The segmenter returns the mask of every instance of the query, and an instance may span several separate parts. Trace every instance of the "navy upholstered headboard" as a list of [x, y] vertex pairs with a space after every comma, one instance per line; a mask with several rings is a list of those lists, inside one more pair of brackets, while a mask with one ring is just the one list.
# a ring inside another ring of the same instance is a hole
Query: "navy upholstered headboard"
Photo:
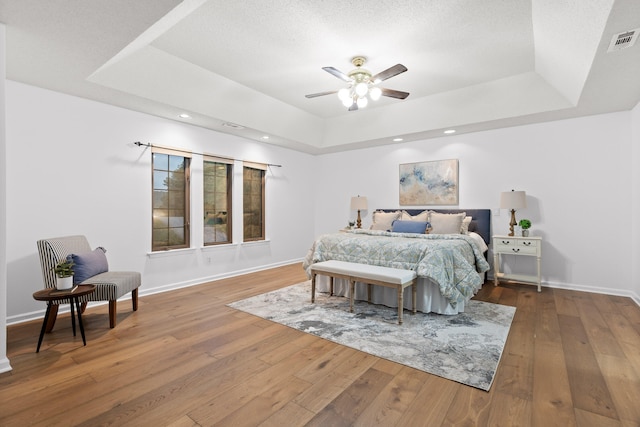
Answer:
[[402, 210], [406, 211], [410, 215], [414, 216], [426, 210], [430, 210], [441, 213], [456, 213], [465, 212], [467, 216], [472, 216], [472, 221], [469, 228], [469, 231], [473, 231], [480, 235], [488, 246], [490, 244], [491, 234], [491, 209], [445, 209], [423, 208], [421, 209], [377, 209], [378, 211], [391, 212]]

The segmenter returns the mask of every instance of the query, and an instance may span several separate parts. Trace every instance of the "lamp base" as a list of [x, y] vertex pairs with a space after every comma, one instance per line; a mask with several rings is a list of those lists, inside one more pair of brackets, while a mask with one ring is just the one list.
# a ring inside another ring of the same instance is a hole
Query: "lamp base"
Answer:
[[511, 211], [510, 230], [509, 236], [514, 236], [514, 226], [518, 224], [517, 223], [515, 215], [515, 209], [512, 209]]
[[357, 219], [356, 226], [357, 224], [357, 229], [361, 229], [361, 219], [360, 210], [358, 210]]

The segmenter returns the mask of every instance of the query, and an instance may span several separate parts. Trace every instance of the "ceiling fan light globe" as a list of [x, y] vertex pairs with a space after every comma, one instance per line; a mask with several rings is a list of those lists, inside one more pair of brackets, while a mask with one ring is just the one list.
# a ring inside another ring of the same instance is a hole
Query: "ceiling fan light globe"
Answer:
[[351, 101], [351, 96], [350, 92], [348, 88], [343, 88], [338, 91], [338, 98], [344, 103], [345, 101], [349, 101], [349, 106]]
[[344, 106], [348, 108], [349, 107], [351, 107], [353, 103], [353, 99], [349, 98], [345, 98], [347, 99], [342, 99], [341, 101]]
[[355, 87], [355, 90], [356, 94], [360, 97], [362, 97], [366, 95], [368, 91], [368, 86], [366, 83], [360, 82], [362, 83], [358, 83]]
[[362, 98], [358, 98], [357, 102], [358, 108], [365, 108], [368, 104], [368, 98], [364, 97], [360, 97]]
[[369, 95], [372, 100], [375, 101], [379, 100], [382, 94], [382, 93], [381, 89], [377, 87], [373, 87], [369, 92]]

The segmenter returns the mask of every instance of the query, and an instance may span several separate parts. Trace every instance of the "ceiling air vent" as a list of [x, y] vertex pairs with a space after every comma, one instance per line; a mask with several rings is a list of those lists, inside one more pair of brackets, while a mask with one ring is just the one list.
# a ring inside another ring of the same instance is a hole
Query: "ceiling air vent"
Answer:
[[613, 36], [608, 49], [608, 52], [611, 52], [621, 50], [633, 46], [633, 45], [637, 39], [640, 32], [640, 28], [638, 28], [633, 30], [627, 31]]
[[239, 130], [244, 129], [246, 128], [244, 126], [229, 122], [225, 122], [221, 124], [223, 125], [222, 126], [231, 128]]

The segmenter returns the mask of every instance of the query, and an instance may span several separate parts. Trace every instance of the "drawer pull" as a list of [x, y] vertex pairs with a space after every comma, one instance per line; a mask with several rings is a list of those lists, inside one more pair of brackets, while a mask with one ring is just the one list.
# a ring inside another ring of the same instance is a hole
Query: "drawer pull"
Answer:
[[532, 243], [531, 242], [523, 241], [523, 245], [528, 246], [530, 246]]
[[519, 252], [521, 250], [518, 248], [513, 248], [511, 249], [515, 252]]
[[511, 242], [507, 240], [508, 241], [504, 241], [503, 239], [502, 244], [503, 244], [507, 245]]

